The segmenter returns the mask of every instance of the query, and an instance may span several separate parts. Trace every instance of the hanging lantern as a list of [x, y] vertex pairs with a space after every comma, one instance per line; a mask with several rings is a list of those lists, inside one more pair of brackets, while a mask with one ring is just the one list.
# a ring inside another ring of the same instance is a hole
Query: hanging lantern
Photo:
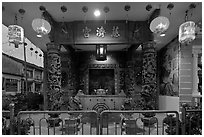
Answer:
[[18, 48], [18, 45], [23, 43], [24, 41], [24, 30], [21, 26], [15, 25], [9, 25], [8, 27], [8, 31], [9, 43], [13, 43], [15, 46], [15, 48]]
[[48, 21], [45, 20], [41, 18], [36, 18], [38, 19], [34, 19], [32, 22], [32, 27], [37, 33], [37, 37], [42, 37], [44, 35], [48, 34], [51, 30], [51, 26]]
[[188, 9], [185, 13], [185, 23], [181, 24], [179, 28], [179, 42], [183, 44], [185, 43], [188, 44], [195, 39], [195, 23], [192, 21], [187, 21], [188, 19]]
[[96, 60], [101, 61], [103, 61], [107, 59], [107, 54], [106, 56], [107, 50], [107, 45], [96, 45]]
[[160, 34], [165, 33], [165, 32], [168, 28], [170, 23], [168, 18], [163, 16], [159, 16], [155, 18], [151, 21], [150, 25], [150, 29], [153, 33], [158, 34]]
[[192, 21], [188, 21], [180, 25], [179, 30], [179, 42], [182, 43], [189, 43], [195, 39], [195, 23]]

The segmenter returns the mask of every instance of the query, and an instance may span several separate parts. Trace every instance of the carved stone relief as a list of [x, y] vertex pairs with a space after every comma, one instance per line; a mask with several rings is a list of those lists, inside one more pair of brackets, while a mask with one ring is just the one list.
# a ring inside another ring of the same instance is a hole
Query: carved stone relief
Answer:
[[60, 58], [59, 51], [60, 48], [56, 45], [53, 44], [55, 43], [49, 43], [47, 44], [48, 48], [48, 57], [47, 55], [48, 61], [47, 67], [48, 69], [48, 87], [49, 91], [47, 92], [48, 100], [48, 108], [52, 110], [58, 109], [56, 107], [61, 98], [62, 94], [61, 93], [61, 62]]
[[153, 42], [149, 42], [143, 45], [143, 65], [142, 76], [142, 80], [143, 86], [142, 84], [141, 100], [143, 100], [143, 109], [156, 109], [157, 103], [156, 105], [157, 93], [156, 75], [156, 56], [155, 43]]

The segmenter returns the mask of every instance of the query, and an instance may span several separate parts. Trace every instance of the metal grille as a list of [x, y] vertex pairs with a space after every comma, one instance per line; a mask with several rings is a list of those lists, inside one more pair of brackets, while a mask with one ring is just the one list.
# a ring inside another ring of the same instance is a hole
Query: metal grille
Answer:
[[[18, 123], [22, 123], [22, 121], [25, 121], [30, 124], [29, 135], [66, 135], [64, 134], [71, 135], [85, 135], [83, 134], [90, 135], [97, 135], [98, 133], [98, 125], [97, 121], [98, 115], [96, 111], [20, 111], [17, 117], [18, 119]], [[22, 125], [18, 124], [18, 134], [22, 134]], [[49, 117], [53, 114], [54, 115], [55, 114], [60, 116], [57, 117], [53, 117], [55, 116]]]
[[202, 133], [202, 110], [200, 109], [196, 110], [190, 109], [192, 110], [187, 110], [184, 106], [182, 109], [182, 135], [201, 135]]
[[[170, 134], [174, 134], [178, 135], [179, 133], [178, 127], [179, 125], [179, 115], [177, 111], [162, 111], [158, 110], [142, 111], [111, 111], [105, 110], [107, 111], [103, 111], [100, 115], [100, 134], [103, 135], [158, 135], [162, 134], [162, 135], [166, 134], [165, 130], [170, 129]], [[175, 119], [175, 123], [170, 121], [169, 125], [165, 124], [164, 120], [168, 114], [173, 115]], [[155, 113], [155, 117], [148, 118], [143, 116], [144, 113]]]

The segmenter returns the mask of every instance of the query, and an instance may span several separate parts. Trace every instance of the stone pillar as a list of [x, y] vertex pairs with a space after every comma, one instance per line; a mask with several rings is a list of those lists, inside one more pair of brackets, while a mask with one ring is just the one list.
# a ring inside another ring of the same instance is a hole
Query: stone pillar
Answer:
[[141, 98], [146, 102], [143, 102], [143, 109], [156, 109], [157, 107], [157, 102], [156, 100], [158, 99], [157, 88], [157, 81], [156, 77], [157, 73], [157, 69], [156, 64], [157, 66], [156, 59], [156, 52], [155, 47], [156, 43], [152, 41], [150, 41], [148, 42], [143, 44], [143, 59], [142, 82], [142, 89]]
[[47, 94], [48, 104], [48, 109], [52, 110], [56, 110], [56, 106], [55, 104], [59, 101], [60, 101], [62, 95], [61, 92], [61, 66], [60, 49], [60, 45], [58, 45], [54, 43], [47, 43], [47, 71], [48, 69], [47, 76], [47, 82], [48, 90]]

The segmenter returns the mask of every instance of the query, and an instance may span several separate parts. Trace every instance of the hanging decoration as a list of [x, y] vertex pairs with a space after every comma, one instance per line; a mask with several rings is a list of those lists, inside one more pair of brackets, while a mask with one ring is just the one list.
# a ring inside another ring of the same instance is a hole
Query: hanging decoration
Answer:
[[[67, 27], [64, 21], [64, 14], [63, 16], [63, 21], [61, 27], [62, 27], [61, 31], [62, 29], [62, 32], [68, 35], [68, 32]], [[67, 7], [65, 6], [61, 6], [61, 10], [63, 13], [63, 14], [67, 11]]]
[[149, 3], [146, 7], [146, 10], [149, 11], [152, 9], [152, 5], [150, 4]]
[[118, 26], [113, 26], [112, 31], [111, 37], [113, 38], [117, 38], [120, 37], [119, 30], [118, 32], [119, 28]]
[[8, 31], [9, 43], [13, 43], [15, 46], [15, 48], [18, 48], [18, 45], [23, 44], [24, 40], [23, 41], [24, 35], [24, 30], [21, 26], [15, 25], [9, 25], [8, 27]]
[[[10, 43], [14, 44], [16, 49], [17, 48], [19, 48], [17, 47], [21, 44], [23, 44], [24, 40], [24, 30], [21, 26], [17, 25], [17, 14], [15, 15], [14, 24], [16, 25], [9, 25], [8, 28], [8, 35], [9, 41], [8, 39], [9, 43], [10, 46]], [[21, 9], [24, 11], [21, 11], [21, 14], [24, 14], [25, 12], [25, 10]]]
[[110, 9], [109, 8], [108, 6], [105, 6], [103, 10], [104, 10], [105, 14], [105, 17], [104, 24], [106, 24], [107, 13], [108, 13]]
[[90, 34], [89, 34], [91, 31], [91, 29], [86, 26], [86, 14], [88, 11], [88, 7], [87, 6], [83, 6], [82, 9], [82, 10], [84, 14], [84, 22], [85, 26], [83, 30], [82, 29], [84, 38], [89, 38]]
[[[185, 21], [184, 23], [180, 25], [179, 30], [179, 42], [183, 44], [186, 43], [184, 44], [188, 44], [195, 39], [195, 34], [196, 34], [195, 30], [196, 32], [196, 27], [195, 22], [191, 21], [187, 21], [188, 19], [188, 9], [185, 13]], [[193, 3], [189, 5], [189, 9], [193, 9], [196, 8], [196, 5]], [[192, 14], [191, 15], [192, 17]]]
[[[174, 8], [174, 4], [173, 3], [169, 3], [167, 6], [168, 9], [171, 10]], [[171, 14], [171, 13], [170, 12], [170, 14]]]
[[34, 19], [32, 22], [32, 28], [35, 29], [33, 30], [37, 32], [37, 37], [41, 38], [42, 37], [45, 35], [46, 35], [51, 31], [51, 27], [49, 23], [49, 22], [42, 18], [36, 18], [38, 19]]
[[104, 61], [107, 60], [107, 54], [106, 56], [107, 52], [107, 45], [96, 45], [96, 60], [100, 61]]
[[83, 6], [82, 9], [82, 10], [84, 13], [84, 25], [86, 22], [86, 14], [88, 11], [88, 7], [87, 6]]
[[155, 10], [154, 11], [152, 16], [154, 16], [152, 20], [151, 18], [150, 26], [149, 27], [152, 32], [158, 35], [163, 34], [166, 32], [169, 27], [170, 23], [168, 18], [160, 15], [161, 10], [160, 7], [162, 5], [159, 5], [159, 8]]
[[161, 34], [165, 32], [168, 28], [170, 23], [168, 18], [163, 16], [158, 16], [160, 17], [157, 17], [151, 21], [150, 25], [150, 29], [153, 33], [157, 34]]
[[91, 31], [91, 29], [86, 26], [83, 30], [84, 35], [83, 33], [84, 37], [85, 38], [89, 38], [90, 34], [89, 34]]
[[97, 27], [96, 34], [97, 37], [104, 38], [105, 36], [106, 31], [105, 30], [103, 27], [104, 26], [99, 27], [101, 28]]
[[[51, 26], [49, 22], [44, 19], [43, 20], [43, 15], [41, 15], [41, 18], [37, 18], [32, 21], [32, 28], [35, 29], [33, 30], [37, 32], [37, 37], [41, 38], [42, 37], [45, 35], [47, 35], [51, 30]], [[45, 7], [44, 6], [40, 6], [39, 8], [41, 12], [42, 10], [42, 12], [46, 11]]]
[[[171, 3], [167, 5], [167, 9], [169, 9], [169, 11], [170, 11], [174, 8], [174, 4], [172, 3]], [[166, 31], [164, 31], [156, 34], [159, 34], [159, 36], [164, 37], [166, 34], [165, 35]], [[168, 13], [170, 14], [169, 20], [170, 20], [171, 14], [171, 12]], [[166, 30], [168, 29], [167, 27]], [[165, 18], [166, 18], [166, 17], [165, 16]], [[167, 19], [168, 19], [168, 18], [167, 17]], [[167, 20], [167, 22], [168, 22], [168, 21]]]
[[186, 43], [188, 44], [195, 39], [195, 23], [193, 21], [190, 21], [186, 22], [181, 25], [180, 24], [179, 31], [179, 42], [182, 43]]
[[187, 21], [188, 11], [187, 9], [185, 16], [185, 21], [184, 23], [180, 25], [179, 30], [179, 42], [183, 44], [186, 43], [184, 44], [188, 44], [195, 39], [195, 23], [192, 21]]
[[127, 18], [129, 18], [128, 15], [128, 10], [129, 12], [131, 8], [130, 5], [125, 5], [124, 9], [127, 13], [126, 16], [126, 22], [127, 24], [129, 19]]

